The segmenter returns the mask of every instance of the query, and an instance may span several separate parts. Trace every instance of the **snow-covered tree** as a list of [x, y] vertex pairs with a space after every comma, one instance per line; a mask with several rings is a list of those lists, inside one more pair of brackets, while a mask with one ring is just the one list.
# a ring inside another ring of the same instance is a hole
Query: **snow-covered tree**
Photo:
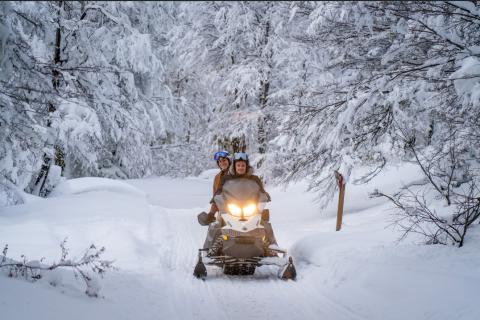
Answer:
[[[292, 100], [291, 116], [287, 118], [278, 141], [288, 166], [286, 179], [312, 177], [312, 186], [331, 194], [334, 186], [332, 170], [341, 168], [347, 176], [353, 166], [362, 165], [372, 166], [371, 174], [362, 179], [367, 180], [374, 176], [388, 161], [404, 161], [412, 159], [412, 155], [404, 145], [414, 136], [417, 147], [424, 148], [428, 147], [441, 148], [447, 131], [452, 130], [453, 119], [466, 119], [477, 114], [476, 102], [465, 98], [468, 94], [459, 92], [459, 81], [465, 81], [464, 73], [457, 79], [456, 75], [464, 69], [464, 63], [475, 64], [475, 40], [478, 34], [477, 21], [474, 13], [469, 13], [470, 21], [463, 18], [467, 9], [459, 8], [457, 4], [434, 2], [419, 3], [388, 2], [328, 3], [300, 4], [294, 15], [300, 15], [298, 31], [291, 34], [291, 38], [306, 56], [304, 80], [292, 84], [290, 92], [295, 92], [294, 88], [302, 88]], [[475, 75], [469, 75], [470, 88], [476, 83]], [[464, 131], [463, 121], [456, 121], [459, 125], [456, 129]], [[309, 16], [306, 22], [301, 16]], [[468, 134], [462, 134], [463, 139], [467, 138]]]
[[335, 189], [333, 171], [338, 169], [348, 178], [352, 169], [358, 166], [370, 167], [370, 173], [353, 183], [369, 181], [388, 163], [414, 162], [424, 169], [426, 184], [449, 204], [459, 203], [458, 195], [472, 195], [466, 191], [478, 186], [479, 130], [479, 8], [476, 3], [439, 1], [433, 2], [205, 2], [192, 3], [151, 2], [6, 2], [1, 6], [0, 56], [0, 137], [4, 143], [0, 146], [2, 203], [21, 202], [22, 190], [46, 196], [60, 178], [94, 175], [121, 178], [140, 177], [151, 174], [185, 175], [196, 174], [213, 165], [210, 154], [220, 148], [235, 151], [245, 150], [251, 154], [252, 162], [267, 181], [280, 182], [309, 179], [311, 188], [318, 190], [324, 203], [331, 199]]
[[47, 51], [47, 41], [53, 42], [55, 35], [49, 25], [49, 21], [55, 21], [55, 15], [50, 6], [46, 5], [39, 6], [34, 3], [21, 3], [7, 2], [2, 4], [0, 11], [1, 20], [0, 97], [0, 139], [2, 143], [0, 147], [0, 182], [2, 190], [2, 197], [1, 202], [5, 204], [17, 203], [22, 201], [22, 191], [31, 181], [33, 174], [42, 170], [42, 166], [48, 158], [53, 159], [55, 152], [52, 142], [51, 116], [52, 106], [56, 104], [58, 96], [54, 89], [54, 76], [51, 68], [53, 61], [52, 57], [53, 49]]
[[140, 6], [131, 3], [79, 2], [60, 1], [44, 3], [5, 3], [2, 7], [2, 33], [1, 86], [3, 140], [7, 142], [2, 147], [2, 194], [10, 194], [2, 203], [21, 202], [21, 190], [25, 188], [29, 192], [46, 196], [62, 175], [72, 177], [95, 175], [125, 178], [142, 176], [152, 172], [152, 156], [150, 147], [162, 141], [169, 135], [178, 133], [178, 124], [186, 112], [169, 101], [170, 90], [165, 84], [166, 74], [161, 59], [165, 58], [162, 40], [168, 30], [159, 27], [168, 15], [167, 4], [156, 3]]
[[176, 26], [171, 42], [171, 47], [182, 67], [183, 76], [178, 76], [185, 81], [191, 81], [202, 84], [203, 88], [198, 88], [208, 94], [196, 96], [196, 101], [203, 101], [208, 109], [208, 126], [203, 135], [204, 149], [223, 148], [232, 151], [246, 150], [255, 155], [253, 160], [261, 166], [263, 156], [267, 151], [268, 143], [274, 135], [273, 131], [276, 127], [272, 113], [273, 104], [270, 98], [275, 86], [275, 51], [282, 43], [279, 34], [282, 29], [281, 21], [285, 17], [278, 12], [285, 12], [285, 4], [242, 2], [205, 2], [196, 6], [182, 5], [178, 8], [182, 13], [180, 19], [181, 23]]

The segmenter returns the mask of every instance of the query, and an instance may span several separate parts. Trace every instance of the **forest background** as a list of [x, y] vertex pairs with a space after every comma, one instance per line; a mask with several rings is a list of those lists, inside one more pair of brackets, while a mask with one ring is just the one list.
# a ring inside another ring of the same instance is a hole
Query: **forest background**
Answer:
[[[367, 182], [387, 166], [415, 162], [424, 174], [415, 184], [424, 186], [458, 213], [475, 208], [478, 216], [480, 129], [480, 7], [478, 2], [388, 2], [138, 2], [52, 1], [48, 2], [1, 2], [0, 8], [0, 206], [21, 204], [29, 194], [47, 196], [62, 179], [91, 176], [125, 179], [157, 175], [182, 176], [195, 175], [215, 165], [210, 156], [219, 149], [249, 152], [255, 169], [267, 183], [277, 184], [306, 179], [323, 204], [329, 201], [335, 192], [333, 170], [340, 170], [348, 180], [353, 168], [367, 168], [365, 176], [350, 183]], [[394, 195], [374, 194], [389, 197], [402, 210], [405, 189]], [[405, 201], [418, 202], [418, 196]]]

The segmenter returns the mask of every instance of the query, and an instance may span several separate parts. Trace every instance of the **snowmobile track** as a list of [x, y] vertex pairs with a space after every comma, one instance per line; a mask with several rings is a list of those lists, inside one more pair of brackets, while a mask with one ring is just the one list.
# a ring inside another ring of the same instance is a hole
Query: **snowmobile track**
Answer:
[[[196, 210], [192, 209], [168, 209], [166, 210], [157, 210], [163, 225], [159, 231], [163, 238], [158, 241], [169, 244], [160, 246], [161, 252], [157, 253], [164, 260], [161, 264], [170, 278], [164, 290], [173, 293], [167, 297], [171, 300], [168, 304], [186, 310], [195, 310], [195, 317], [199, 319], [212, 319], [212, 314], [216, 315], [213, 319], [222, 319], [236, 313], [250, 319], [276, 318], [281, 319], [317, 319], [323, 317], [330, 319], [347, 320], [359, 320], [366, 319], [330, 298], [322, 291], [300, 278], [297, 282], [279, 280], [277, 276], [277, 268], [266, 266], [257, 268], [254, 275], [243, 276], [225, 275], [221, 269], [214, 266], [207, 266], [208, 274], [206, 281], [199, 281], [190, 274], [195, 263], [198, 246], [202, 244], [207, 230], [197, 225], [195, 218]], [[220, 298], [222, 293], [235, 294], [239, 299], [230, 300], [229, 303], [221, 303]]]

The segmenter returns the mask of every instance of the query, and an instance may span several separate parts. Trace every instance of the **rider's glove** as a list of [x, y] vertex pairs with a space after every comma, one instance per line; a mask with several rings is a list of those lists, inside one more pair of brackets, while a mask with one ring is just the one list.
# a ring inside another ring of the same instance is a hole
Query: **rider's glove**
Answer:
[[215, 217], [215, 213], [213, 212], [209, 212], [208, 215], [208, 223], [211, 223], [215, 221], [216, 220]]

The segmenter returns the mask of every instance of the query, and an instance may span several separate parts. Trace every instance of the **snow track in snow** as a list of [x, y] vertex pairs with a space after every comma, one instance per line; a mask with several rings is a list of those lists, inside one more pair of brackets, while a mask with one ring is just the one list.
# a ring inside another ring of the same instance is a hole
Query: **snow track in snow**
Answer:
[[180, 319], [194, 318], [199, 319], [269, 319], [316, 319], [321, 316], [330, 319], [365, 319], [330, 298], [318, 288], [306, 279], [299, 278], [298, 282], [280, 280], [277, 276], [278, 268], [267, 266], [259, 268], [253, 276], [228, 276], [223, 274], [220, 268], [209, 266], [207, 279], [203, 281], [193, 277], [192, 272], [197, 259], [197, 250], [202, 245], [207, 229], [198, 225], [195, 217], [200, 209], [168, 209], [152, 206], [152, 221], [156, 221], [157, 232], [158, 256], [159, 265], [157, 269], [150, 270], [154, 283], [157, 276], [162, 279], [161, 273], [165, 276], [163, 290], [170, 293], [163, 304], [170, 306], [169, 311], [176, 312]]

